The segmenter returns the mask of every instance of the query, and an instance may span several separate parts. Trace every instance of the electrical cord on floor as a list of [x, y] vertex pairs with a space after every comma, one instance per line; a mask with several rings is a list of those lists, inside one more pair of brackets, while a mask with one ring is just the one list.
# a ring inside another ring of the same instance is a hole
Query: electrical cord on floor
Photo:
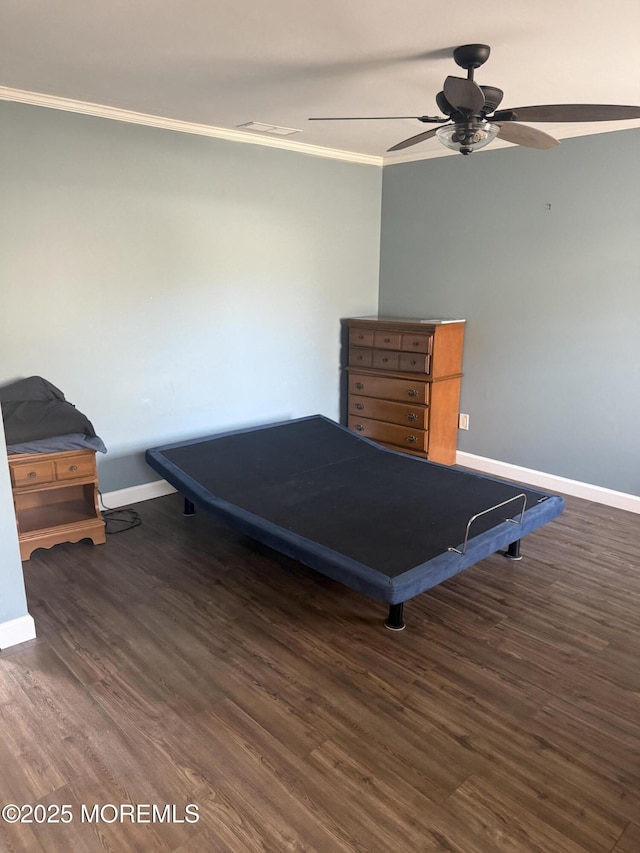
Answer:
[[[103, 520], [105, 521], [105, 534], [110, 535], [125, 532], [138, 526], [143, 522], [138, 512], [128, 507], [124, 507], [116, 509], [107, 507], [103, 500], [102, 493], [99, 492]], [[116, 529], [113, 528], [116, 524]]]

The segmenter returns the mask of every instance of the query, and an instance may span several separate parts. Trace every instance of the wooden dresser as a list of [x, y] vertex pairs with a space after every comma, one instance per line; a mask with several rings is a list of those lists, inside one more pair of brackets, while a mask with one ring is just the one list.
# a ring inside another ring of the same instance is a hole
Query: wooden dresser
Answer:
[[40, 547], [49, 548], [62, 542], [77, 542], [85, 538], [91, 539], [95, 545], [106, 542], [105, 527], [99, 509], [95, 452], [89, 449], [50, 453], [15, 454], [8, 457], [21, 556], [22, 561], [28, 560], [35, 549]]
[[459, 401], [465, 321], [427, 321], [374, 317], [346, 319], [348, 334], [348, 427], [383, 445], [445, 464], [454, 464], [456, 455]]

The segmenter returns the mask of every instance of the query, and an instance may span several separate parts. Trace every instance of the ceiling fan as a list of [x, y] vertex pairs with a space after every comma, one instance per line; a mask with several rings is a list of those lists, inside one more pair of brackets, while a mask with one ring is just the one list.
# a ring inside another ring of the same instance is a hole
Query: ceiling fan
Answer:
[[492, 86], [480, 86], [474, 82], [474, 71], [486, 62], [490, 54], [490, 47], [483, 44], [470, 44], [457, 47], [452, 54], [456, 64], [467, 71], [467, 78], [447, 76], [443, 88], [436, 96], [436, 104], [444, 116], [392, 116], [311, 118], [316, 121], [341, 120], [415, 119], [421, 122], [441, 125], [401, 141], [387, 150], [391, 152], [407, 148], [436, 136], [446, 147], [465, 155], [484, 147], [497, 137], [511, 143], [538, 149], [547, 149], [559, 144], [557, 139], [535, 128], [518, 123], [523, 120], [534, 122], [581, 122], [623, 120], [640, 118], [640, 106], [584, 104], [563, 104], [520, 107], [498, 110], [504, 91]]

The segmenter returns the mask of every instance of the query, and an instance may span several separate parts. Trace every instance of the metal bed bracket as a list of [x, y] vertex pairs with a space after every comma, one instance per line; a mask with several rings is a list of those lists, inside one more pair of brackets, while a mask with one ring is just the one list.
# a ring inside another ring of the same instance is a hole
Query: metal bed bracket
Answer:
[[474, 521], [482, 516], [494, 511], [508, 504], [518, 500], [523, 500], [522, 507], [519, 518], [507, 518], [504, 520], [514, 524], [521, 524], [523, 519], [524, 514], [526, 507], [527, 498], [525, 494], [521, 493], [507, 500], [471, 516], [466, 526], [464, 541], [462, 546], [462, 550], [454, 547], [450, 547], [446, 550], [462, 555], [466, 553], [467, 544], [471, 527]]

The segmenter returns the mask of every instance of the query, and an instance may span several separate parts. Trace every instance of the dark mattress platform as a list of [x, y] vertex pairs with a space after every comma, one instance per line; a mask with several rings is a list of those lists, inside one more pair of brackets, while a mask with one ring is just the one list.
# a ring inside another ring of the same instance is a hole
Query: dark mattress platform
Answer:
[[166, 445], [145, 452], [148, 464], [195, 505], [216, 514], [238, 530], [360, 592], [391, 605], [399, 605], [497, 551], [511, 547], [512, 556], [518, 556], [513, 543], [561, 514], [565, 500], [508, 482], [452, 468], [385, 449], [320, 415]]

